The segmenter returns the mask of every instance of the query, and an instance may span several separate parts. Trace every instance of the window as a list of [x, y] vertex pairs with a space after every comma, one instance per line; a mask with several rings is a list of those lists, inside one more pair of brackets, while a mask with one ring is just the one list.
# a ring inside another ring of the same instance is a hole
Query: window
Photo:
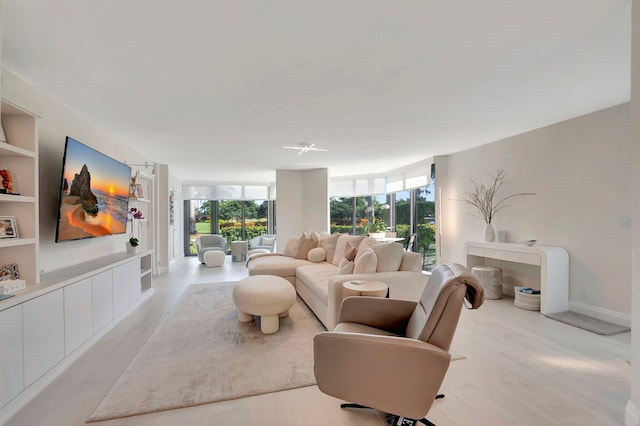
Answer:
[[407, 240], [412, 232], [411, 219], [411, 190], [405, 190], [394, 193], [394, 201], [395, 201], [393, 206], [394, 210], [395, 224], [395, 230], [397, 234], [397, 237]]
[[[275, 202], [264, 200], [185, 200], [185, 227], [188, 231], [189, 236], [185, 241], [185, 255], [193, 255], [197, 253], [195, 242], [199, 236], [209, 234], [220, 234], [226, 238], [229, 246], [232, 241], [247, 240], [259, 235], [274, 233], [269, 231], [269, 223], [275, 224]], [[270, 208], [273, 216], [268, 216]]]
[[353, 233], [354, 221], [353, 217], [354, 207], [354, 198], [350, 197], [332, 197], [330, 200], [330, 229], [331, 233]]
[[428, 186], [416, 189], [416, 205], [417, 209], [416, 220], [417, 244], [417, 251], [423, 255], [423, 269], [430, 269], [436, 262], [436, 233], [435, 210], [435, 201], [434, 197], [435, 189], [434, 181]]

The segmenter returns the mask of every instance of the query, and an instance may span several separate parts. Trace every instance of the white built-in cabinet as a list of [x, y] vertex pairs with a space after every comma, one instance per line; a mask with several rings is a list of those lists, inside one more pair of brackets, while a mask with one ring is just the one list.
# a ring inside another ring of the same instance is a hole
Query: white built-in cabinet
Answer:
[[144, 251], [136, 254], [118, 253], [50, 272], [42, 276], [39, 284], [28, 285], [26, 289], [16, 293], [15, 297], [0, 301], [0, 404], [0, 425], [9, 418], [135, 307], [153, 293], [151, 279], [152, 251]]
[[113, 273], [111, 269], [92, 276], [92, 295], [93, 317], [93, 332], [94, 334], [98, 332], [108, 324], [110, 323], [113, 318]]
[[[116, 317], [125, 311], [129, 305], [130, 294], [129, 277], [129, 265], [123, 264], [124, 265], [119, 265], [113, 268], [112, 273], [113, 274], [112, 279], [113, 286], [112, 287], [112, 298], [113, 316]], [[132, 280], [136, 280], [134, 276]]]
[[92, 287], [92, 278], [87, 278], [64, 287], [64, 307], [65, 329], [65, 355], [68, 355], [79, 347], [93, 335], [93, 310]]
[[7, 403], [24, 389], [23, 368], [23, 358], [22, 305], [19, 305], [0, 312], [0, 341], [2, 344], [0, 346], [0, 371], [0, 407]]
[[64, 320], [63, 289], [58, 290], [47, 293], [28, 301], [23, 304], [23, 334], [24, 356], [24, 376], [25, 388], [30, 385], [64, 358]]

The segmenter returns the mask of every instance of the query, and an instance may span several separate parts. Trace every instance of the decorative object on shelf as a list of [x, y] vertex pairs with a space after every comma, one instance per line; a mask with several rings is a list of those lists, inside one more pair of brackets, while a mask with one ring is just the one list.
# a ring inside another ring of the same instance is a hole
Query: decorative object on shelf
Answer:
[[174, 196], [175, 198], [174, 190], [171, 190], [169, 194], [169, 215], [170, 225], [174, 225]]
[[144, 198], [144, 193], [143, 188], [141, 184], [136, 184], [136, 192], [137, 198]]
[[8, 280], [0, 281], [0, 295], [4, 295], [11, 294], [26, 288], [26, 284], [25, 280], [19, 279], [12, 279]]
[[495, 237], [495, 232], [493, 228], [492, 221], [496, 214], [501, 210], [507, 206], [505, 202], [510, 199], [518, 196], [531, 195], [535, 195], [535, 193], [530, 193], [526, 192], [509, 195], [498, 200], [496, 200], [497, 193], [506, 181], [506, 174], [504, 170], [497, 170], [496, 175], [490, 176], [492, 181], [487, 187], [485, 184], [479, 183], [471, 179], [474, 189], [470, 192], [466, 192], [464, 196], [458, 196], [458, 201], [462, 201], [474, 207], [477, 213], [469, 213], [485, 221], [486, 225], [484, 235], [485, 241], [490, 242], [494, 241]]
[[484, 240], [488, 242], [493, 242], [495, 239], [495, 231], [493, 226], [490, 222], [485, 224], [484, 235]]
[[19, 238], [18, 234], [18, 230], [16, 224], [16, 220], [14, 216], [0, 216], [0, 239], [6, 239]]
[[130, 237], [126, 245], [127, 249], [127, 253], [136, 253], [140, 242], [138, 238], [134, 236], [134, 231], [136, 222], [143, 218], [143, 214], [140, 210], [135, 207], [129, 209], [129, 214], [131, 218], [131, 228]]
[[525, 240], [525, 245], [530, 246], [532, 246], [536, 244], [537, 240], [533, 239], [529, 239], [531, 240]]
[[129, 193], [130, 198], [136, 198], [137, 186], [137, 182], [139, 178], [139, 169], [131, 179]]
[[1, 171], [0, 169], [0, 176], [2, 180], [2, 187], [5, 191], [5, 193], [13, 193], [13, 179], [10, 171], [6, 169], [2, 169]]
[[0, 267], [0, 283], [8, 280], [16, 280], [20, 279], [18, 268], [18, 264], [14, 263], [2, 265]]

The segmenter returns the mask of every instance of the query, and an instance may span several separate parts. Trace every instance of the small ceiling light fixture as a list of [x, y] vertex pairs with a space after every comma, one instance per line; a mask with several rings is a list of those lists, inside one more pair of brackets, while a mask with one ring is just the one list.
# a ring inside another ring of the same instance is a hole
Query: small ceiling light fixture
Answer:
[[298, 155], [311, 151], [327, 151], [329, 150], [315, 147], [315, 144], [300, 144], [300, 146], [284, 146], [281, 148], [286, 149], [290, 149], [299, 150]]

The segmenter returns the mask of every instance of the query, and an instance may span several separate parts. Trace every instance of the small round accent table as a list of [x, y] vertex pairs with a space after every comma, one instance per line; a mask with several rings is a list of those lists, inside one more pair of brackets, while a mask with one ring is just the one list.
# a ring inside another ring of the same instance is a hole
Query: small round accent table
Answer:
[[232, 262], [242, 262], [246, 261], [247, 257], [248, 247], [248, 241], [232, 241], [231, 246]]
[[355, 281], [348, 281], [343, 283], [343, 297], [354, 296], [386, 297], [388, 292], [388, 286], [385, 282], [375, 281], [353, 280]]
[[263, 275], [258, 275], [245, 278], [236, 283], [233, 290], [233, 300], [238, 309], [238, 321], [243, 322], [253, 321], [253, 315], [260, 316], [261, 330], [263, 334], [271, 334], [279, 331], [279, 319], [288, 316], [289, 309], [294, 303], [296, 299], [296, 292], [292, 284], [285, 279], [277, 276]]

